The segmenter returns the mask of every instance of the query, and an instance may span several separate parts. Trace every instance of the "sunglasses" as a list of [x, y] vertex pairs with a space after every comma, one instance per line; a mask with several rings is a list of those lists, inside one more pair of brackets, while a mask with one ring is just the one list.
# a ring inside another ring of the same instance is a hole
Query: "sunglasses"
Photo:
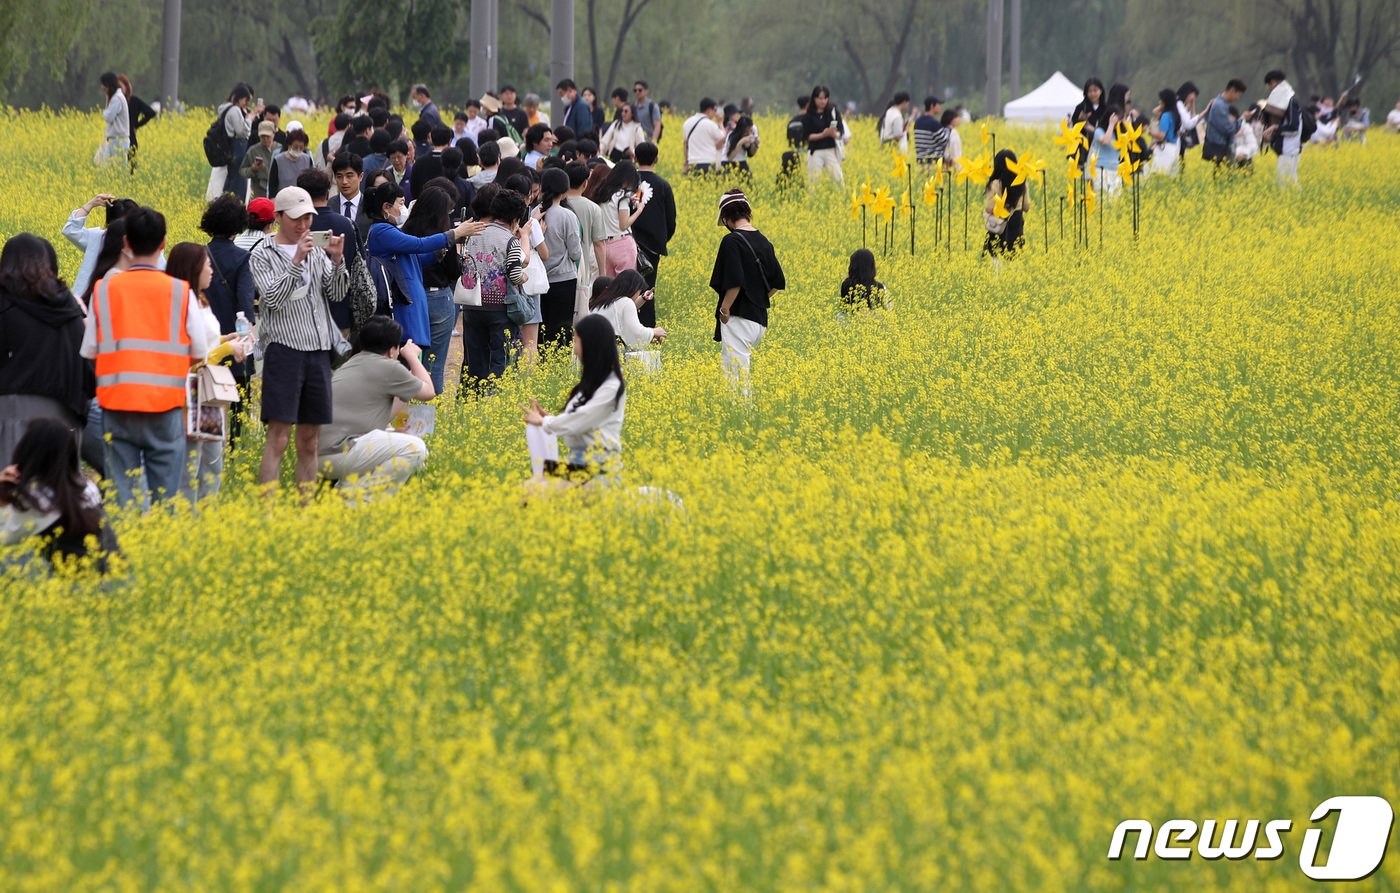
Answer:
[[634, 92], [637, 93], [643, 93], [645, 88], [636, 87], [638, 88], [634, 88]]

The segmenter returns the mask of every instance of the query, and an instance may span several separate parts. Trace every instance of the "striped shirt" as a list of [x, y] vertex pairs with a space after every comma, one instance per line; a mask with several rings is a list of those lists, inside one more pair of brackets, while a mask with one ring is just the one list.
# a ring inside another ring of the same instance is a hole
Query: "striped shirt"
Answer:
[[260, 303], [258, 334], [262, 347], [275, 343], [300, 351], [323, 351], [332, 349], [336, 340], [331, 332], [335, 325], [330, 315], [328, 302], [345, 300], [348, 284], [348, 274], [344, 263], [334, 264], [323, 249], [314, 248], [300, 264], [295, 264], [274, 244], [274, 236], [268, 235], [250, 251], [249, 266]]
[[916, 159], [922, 163], [929, 164], [942, 157], [948, 141], [948, 129], [934, 116], [925, 114], [916, 119], [913, 128]]

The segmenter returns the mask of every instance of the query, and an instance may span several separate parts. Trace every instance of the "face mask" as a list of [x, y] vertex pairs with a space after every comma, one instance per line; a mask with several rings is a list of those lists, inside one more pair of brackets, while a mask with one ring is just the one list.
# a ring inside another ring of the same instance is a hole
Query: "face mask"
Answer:
[[299, 158], [302, 153], [301, 147], [290, 147], [286, 150], [286, 154], [293, 159]]
[[409, 209], [405, 206], [400, 206], [399, 213], [397, 219], [397, 224], [400, 228], [408, 221], [410, 214]]
[[423, 104], [415, 99], [416, 100], [411, 100], [411, 107], [415, 110], [420, 110], [423, 108]]

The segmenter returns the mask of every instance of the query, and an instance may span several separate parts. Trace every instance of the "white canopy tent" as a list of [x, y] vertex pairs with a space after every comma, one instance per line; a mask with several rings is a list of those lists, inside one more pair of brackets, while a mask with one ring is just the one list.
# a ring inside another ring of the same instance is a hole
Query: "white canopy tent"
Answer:
[[1057, 71], [1037, 88], [1005, 105], [1003, 115], [1007, 120], [1051, 122], [1065, 118], [1083, 98], [1083, 90], [1067, 78], [1063, 73]]

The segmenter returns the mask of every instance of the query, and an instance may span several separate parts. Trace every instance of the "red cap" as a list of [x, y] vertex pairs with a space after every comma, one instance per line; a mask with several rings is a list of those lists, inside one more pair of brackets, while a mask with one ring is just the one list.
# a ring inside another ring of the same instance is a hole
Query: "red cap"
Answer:
[[264, 225], [271, 222], [275, 216], [275, 207], [273, 201], [265, 197], [258, 197], [249, 202], [247, 209], [251, 218]]

